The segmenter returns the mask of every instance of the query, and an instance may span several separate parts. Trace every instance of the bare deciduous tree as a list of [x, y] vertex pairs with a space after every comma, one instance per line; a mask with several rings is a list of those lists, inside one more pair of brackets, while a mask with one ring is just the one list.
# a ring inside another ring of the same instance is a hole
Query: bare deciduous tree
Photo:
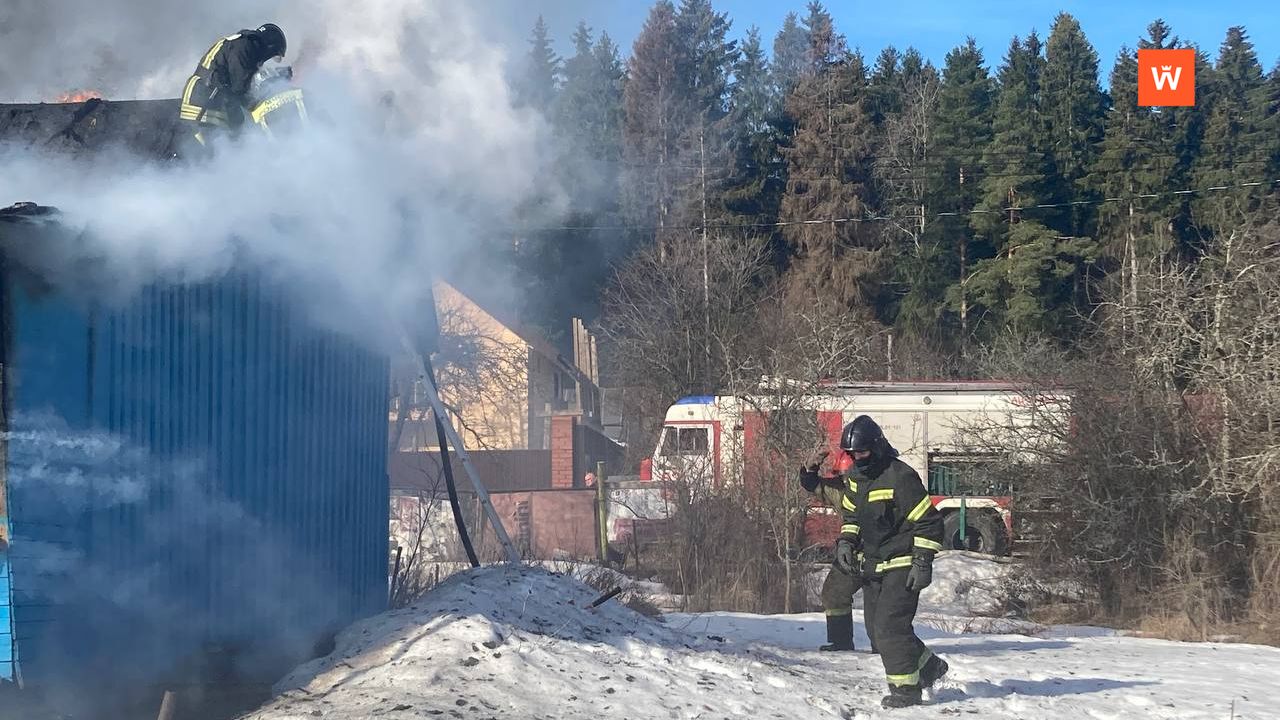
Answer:
[[[1087, 355], [1072, 360], [1048, 344], [992, 353], [988, 359], [1003, 358], [1001, 376], [1028, 378], [1030, 387], [1067, 387], [1072, 397], [1070, 414], [1045, 414], [1037, 424], [1043, 461], [1017, 468], [1020, 512], [1043, 522], [1034, 557], [1041, 570], [1087, 583], [1098, 599], [1106, 620], [1136, 624], [1157, 622], [1162, 633], [1202, 639], [1230, 624], [1247, 623], [1257, 639], [1276, 641], [1275, 620], [1280, 611], [1280, 520], [1280, 431], [1280, 228], [1242, 222], [1216, 231], [1214, 243], [1195, 264], [1156, 259], [1140, 264], [1133, 282], [1099, 311]], [[1032, 447], [1030, 434], [1013, 443], [1022, 448]]]
[[[808, 499], [794, 483], [796, 468], [826, 442], [817, 430], [814, 398], [827, 380], [864, 377], [881, 328], [877, 324], [850, 318], [834, 298], [789, 296], [768, 265], [763, 240], [715, 235], [708, 237], [710, 292], [703, 295], [702, 241], [668, 245], [664, 257], [656, 251], [643, 251], [617, 276], [606, 297], [605, 334], [623, 381], [644, 389], [645, 414], [655, 420], [650, 438], [655, 442], [664, 410], [680, 396], [698, 392], [740, 396], [747, 411], [761, 418], [761, 431], [749, 474], [744, 467], [724, 468], [717, 480], [708, 455], [693, 456], [671, 487], [673, 528], [663, 547], [676, 581], [695, 608], [729, 607], [757, 611], [790, 610], [796, 593], [795, 565], [798, 533]], [[710, 296], [710, 320], [703, 314], [704, 298]], [[736, 448], [729, 454], [744, 458], [745, 448]]]

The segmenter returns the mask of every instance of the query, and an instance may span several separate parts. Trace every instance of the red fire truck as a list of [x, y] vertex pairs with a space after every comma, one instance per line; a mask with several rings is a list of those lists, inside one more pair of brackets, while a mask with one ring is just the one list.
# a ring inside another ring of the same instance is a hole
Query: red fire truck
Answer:
[[[912, 466], [927, 484], [935, 506], [944, 514], [947, 547], [993, 554], [1009, 554], [1013, 536], [1013, 488], [1009, 478], [1010, 453], [1025, 451], [1028, 437], [1034, 437], [1049, 414], [1067, 412], [1068, 397], [1062, 393], [1033, 393], [1017, 385], [993, 382], [869, 382], [831, 385], [803, 398], [802, 413], [813, 413], [835, 459], [842, 427], [860, 414], [868, 414], [879, 423], [904, 462]], [[761, 443], [772, 411], [768, 393], [757, 397], [723, 396], [684, 397], [669, 408], [651, 463], [641, 471], [659, 485], [679, 480], [722, 484], [748, 481], [762, 473], [751, 466], [762, 456]], [[814, 501], [804, 522], [804, 544], [813, 547], [830, 547], [841, 523], [836, 511]], [[1000, 437], [1019, 438], [1002, 450]]]

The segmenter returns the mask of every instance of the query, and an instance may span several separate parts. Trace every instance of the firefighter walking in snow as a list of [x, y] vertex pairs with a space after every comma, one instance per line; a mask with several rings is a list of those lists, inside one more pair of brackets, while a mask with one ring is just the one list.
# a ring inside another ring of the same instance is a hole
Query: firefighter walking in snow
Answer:
[[841, 448], [853, 458], [855, 468], [845, 477], [846, 485], [842, 502], [843, 522], [836, 550], [836, 562], [863, 579], [865, 623], [873, 645], [882, 657], [890, 692], [882, 701], [882, 707], [895, 708], [920, 704], [923, 689], [931, 686], [949, 670], [946, 662], [932, 653], [914, 633], [913, 622], [921, 591], [931, 583], [933, 556], [942, 548], [943, 522], [917, 472], [896, 457], [898, 453], [888, 442], [878, 424], [864, 414], [843, 428]]
[[[855, 651], [853, 636], [852, 597], [863, 586], [860, 574], [833, 563], [824, 581], [820, 594], [826, 617], [827, 643], [818, 648], [823, 651]], [[815, 462], [801, 469], [799, 480], [803, 488], [816, 496], [837, 512], [841, 512], [845, 488], [845, 483], [841, 477], [821, 477], [818, 471], [827, 454], [823, 452]], [[836, 463], [837, 472], [843, 469]]]
[[287, 48], [285, 35], [278, 26], [268, 23], [254, 30], [245, 30], [218, 40], [203, 56], [184, 87], [180, 108], [180, 117], [190, 129], [191, 136], [198, 147], [207, 150], [213, 135], [224, 132], [235, 133], [244, 123], [252, 80], [267, 60], [284, 57]]

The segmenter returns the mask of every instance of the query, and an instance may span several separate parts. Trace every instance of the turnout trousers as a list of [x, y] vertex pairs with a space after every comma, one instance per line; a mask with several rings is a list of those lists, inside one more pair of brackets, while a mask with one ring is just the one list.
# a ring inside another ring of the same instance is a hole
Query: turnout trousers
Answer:
[[852, 608], [852, 597], [862, 586], [862, 577], [846, 572], [833, 563], [821, 588], [821, 599], [826, 616], [827, 644], [821, 650], [854, 650]]
[[920, 688], [920, 671], [933, 654], [916, 635], [913, 628], [913, 621], [918, 607], [919, 593], [907, 590], [906, 585], [909, 568], [887, 570], [880, 576], [867, 579], [863, 587], [866, 628], [874, 649], [881, 655], [889, 686]]
[[820, 597], [826, 616], [837, 616], [852, 615], [852, 598], [862, 585], [862, 579], [856, 575], [843, 571], [833, 563], [821, 588]]

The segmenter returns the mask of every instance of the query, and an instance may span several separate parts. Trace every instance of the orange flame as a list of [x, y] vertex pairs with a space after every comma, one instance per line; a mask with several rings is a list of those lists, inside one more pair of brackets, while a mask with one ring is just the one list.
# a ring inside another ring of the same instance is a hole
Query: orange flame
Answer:
[[102, 95], [99, 91], [93, 90], [72, 90], [61, 94], [54, 98], [54, 103], [80, 103], [85, 102], [91, 99], [102, 99]]

